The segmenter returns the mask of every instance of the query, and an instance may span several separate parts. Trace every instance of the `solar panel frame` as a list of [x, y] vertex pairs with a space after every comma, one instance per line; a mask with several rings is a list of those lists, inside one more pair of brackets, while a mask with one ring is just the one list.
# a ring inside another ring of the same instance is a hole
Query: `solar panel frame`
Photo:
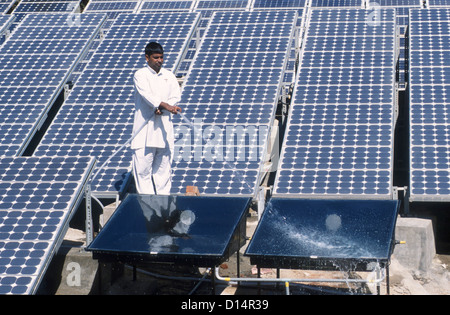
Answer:
[[[395, 64], [395, 33], [394, 29], [395, 15], [393, 9], [388, 9], [391, 13], [380, 20], [382, 26], [386, 17], [391, 30], [383, 36], [370, 35], [374, 44], [364, 40], [367, 36], [354, 35], [347, 26], [358, 20], [362, 24], [367, 22], [370, 11], [359, 9], [313, 9], [309, 14], [309, 25], [300, 56], [300, 64], [287, 124], [278, 170], [273, 191], [273, 196], [330, 199], [392, 199], [392, 154], [387, 154], [385, 150], [371, 152], [366, 149], [388, 148], [388, 153], [393, 152], [393, 147], [395, 72], [393, 68]], [[338, 77], [331, 76], [334, 72], [328, 68], [335, 68], [337, 74], [344, 68], [349, 67], [353, 73], [356, 65], [368, 68], [383, 66], [378, 60], [387, 46], [392, 49], [387, 51], [390, 61], [386, 62], [390, 69], [390, 79], [381, 84], [365, 82], [364, 76], [360, 77], [360, 83], [347, 85], [352, 80], [341, 83]], [[317, 69], [310, 72], [310, 80], [316, 81], [315, 77], [323, 71], [325, 80], [318, 85], [304, 86], [298, 83], [305, 80], [304, 75], [306, 68]], [[387, 115], [391, 119], [384, 127], [370, 124], [366, 126], [368, 113], [379, 122]], [[311, 24], [324, 19], [325, 29], [312, 31], [323, 34], [317, 37], [311, 37]], [[358, 111], [352, 105], [376, 104], [376, 108], [371, 112]], [[366, 183], [365, 191], [352, 185], [358, 181]], [[348, 31], [340, 36], [328, 35], [328, 30], [337, 34], [343, 29]], [[355, 119], [362, 119], [360, 123], [348, 123]], [[365, 130], [362, 137], [355, 130]], [[378, 158], [370, 159], [373, 153], [378, 154]], [[306, 128], [304, 135], [299, 128]], [[374, 50], [379, 56], [371, 55]], [[306, 55], [306, 64], [302, 65]], [[369, 169], [364, 165], [372, 165]], [[373, 180], [376, 185], [369, 184]], [[382, 179], [382, 185], [377, 183]]]
[[450, 101], [446, 93], [450, 92], [450, 82], [444, 73], [448, 72], [450, 49], [445, 41], [450, 37], [450, 8], [429, 8], [428, 10], [410, 9], [410, 48], [409, 52], [410, 66], [409, 98], [410, 104], [410, 110], [409, 114], [410, 124], [410, 182], [409, 201], [416, 202], [450, 201], [450, 184], [448, 170], [450, 163], [449, 159], [450, 153], [448, 149], [449, 126], [447, 105]]
[[95, 163], [94, 159], [88, 157], [80, 158], [56, 157], [0, 157], [0, 164], [3, 171], [0, 177], [0, 294], [35, 294], [53, 256], [58, 249], [67, 230], [71, 218], [84, 196], [84, 188]]

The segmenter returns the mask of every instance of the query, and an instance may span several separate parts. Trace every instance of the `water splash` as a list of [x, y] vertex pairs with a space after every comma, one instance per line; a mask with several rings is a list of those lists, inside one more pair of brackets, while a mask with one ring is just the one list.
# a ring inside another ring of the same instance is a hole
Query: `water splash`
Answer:
[[305, 226], [298, 222], [290, 222], [276, 209], [269, 203], [266, 211], [270, 211], [274, 218], [273, 223], [273, 228], [275, 233], [280, 233], [289, 243], [282, 246], [290, 247], [294, 251], [307, 253], [312, 256], [340, 258], [365, 257], [370, 257], [371, 255], [367, 249], [362, 247], [344, 232], [343, 223], [341, 219], [338, 215], [334, 214], [327, 216], [324, 221], [322, 226], [315, 225], [309, 226]]

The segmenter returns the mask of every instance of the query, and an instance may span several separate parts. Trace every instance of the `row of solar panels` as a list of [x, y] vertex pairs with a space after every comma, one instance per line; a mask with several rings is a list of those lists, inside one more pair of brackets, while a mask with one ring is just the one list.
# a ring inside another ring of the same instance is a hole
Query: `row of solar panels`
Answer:
[[[257, 20], [253, 26], [240, 29], [240, 21], [211, 22], [184, 86], [182, 105], [186, 108], [186, 117], [192, 121], [201, 120], [204, 137], [213, 131], [223, 137], [214, 139], [215, 150], [209, 149], [204, 138], [198, 141], [182, 121], [175, 121], [179, 131], [177, 145], [180, 158], [175, 160], [175, 193], [181, 193], [188, 183], [208, 183], [204, 193], [231, 194], [254, 193], [267, 143], [267, 137], [273, 118], [288, 51], [293, 39], [293, 27], [296, 22], [288, 20], [280, 21]], [[309, 22], [292, 109], [300, 108], [301, 112], [291, 111], [290, 120], [294, 132], [305, 137], [286, 141], [284, 149], [302, 147], [301, 159], [293, 159], [295, 165], [316, 165], [328, 160], [330, 168], [357, 169], [373, 160], [392, 169], [393, 99], [391, 54], [395, 52], [395, 13], [389, 23], [379, 20], [380, 25], [370, 25], [367, 20], [373, 11], [364, 11], [366, 20], [354, 20], [344, 28], [336, 28], [329, 16], [320, 18], [321, 23]], [[173, 70], [177, 67], [198, 23], [199, 14], [184, 14], [193, 20], [179, 19], [182, 14], [172, 13], [169, 21], [147, 32], [143, 21], [117, 20], [90, 59], [78, 82], [36, 151], [34, 155], [59, 156], [95, 155], [102, 163], [129, 138], [133, 108], [132, 86], [130, 73], [142, 64], [142, 48], [151, 37], [162, 42], [168, 50], [167, 66]], [[21, 24], [22, 31], [15, 31], [1, 50], [2, 74], [2, 102], [5, 106], [4, 114], [2, 155], [21, 155], [29, 140], [39, 126], [70, 73], [99, 30], [98, 26], [90, 33], [84, 15], [80, 25], [67, 26], [67, 16], [54, 20], [57, 42], [45, 28], [35, 26], [33, 19]], [[108, 165], [93, 190], [101, 195], [115, 194], [123, 189], [129, 175], [130, 152], [126, 150]], [[279, 56], [273, 60], [264, 60], [269, 42], [259, 35], [278, 39], [269, 49]], [[244, 51], [241, 64], [223, 62], [234, 53], [228, 49]], [[343, 147], [360, 144], [368, 148], [346, 153]], [[229, 153], [230, 141], [236, 141], [238, 131], [248, 137], [234, 143], [235, 150]], [[250, 126], [243, 131], [228, 128], [229, 125]], [[391, 196], [391, 170], [385, 191]], [[322, 140], [324, 133], [330, 134], [326, 139], [338, 134], [339, 140]], [[185, 149], [189, 143], [191, 151], [198, 153], [193, 160]], [[372, 156], [365, 164], [354, 161], [356, 155], [365, 159]], [[16, 54], [26, 46], [28, 59]], [[340, 109], [341, 102], [355, 105], [350, 109]], [[71, 39], [71, 50], [64, 53], [67, 39]], [[259, 16], [273, 16], [280, 13], [260, 13], [252, 13]], [[345, 163], [334, 158], [336, 154], [345, 157]], [[230, 177], [240, 176], [242, 180], [233, 180], [230, 186]], [[306, 184], [317, 181], [314, 177], [308, 177]], [[320, 103], [323, 108], [303, 106]], [[258, 91], [262, 87], [270, 89], [270, 93]], [[256, 105], [243, 108], [243, 102]], [[364, 104], [379, 104], [369, 109]], [[355, 194], [335, 191], [337, 195]], [[362, 62], [366, 63], [353, 66], [352, 62]], [[226, 46], [233, 38], [234, 46]], [[336, 151], [332, 154], [324, 144]], [[327, 55], [320, 55], [325, 46]], [[333, 113], [333, 120], [328, 117], [328, 112]], [[229, 181], [217, 181], [224, 176]], [[352, 97], [354, 86], [359, 87]], [[298, 193], [306, 193], [297, 187]], [[424, 131], [432, 127], [421, 127]]]
[[[149, 39], [161, 40], [167, 51], [166, 66], [175, 71], [195, 32], [201, 15], [193, 13], [170, 13], [166, 14], [129, 14], [119, 15], [88, 61], [85, 68], [32, 158], [13, 157], [25, 147], [23, 141], [45, 116], [57, 93], [98, 34], [107, 19], [102, 14], [63, 15], [29, 15], [21, 21], [0, 49], [0, 103], [2, 107], [2, 139], [11, 142], [4, 147], [2, 167], [5, 171], [0, 182], [0, 240], [0, 293], [33, 293], [80, 197], [94, 166], [93, 156], [99, 158], [99, 165], [129, 138], [133, 111], [133, 93], [130, 77], [135, 69], [143, 64], [142, 48]], [[368, 23], [371, 10], [314, 10], [300, 17], [306, 26], [299, 67], [283, 149], [274, 189], [275, 195], [320, 198], [392, 198], [392, 173], [394, 112], [395, 10], [381, 9], [373, 23]], [[224, 195], [254, 195], [262, 175], [261, 171], [285, 67], [297, 25], [297, 12], [274, 11], [270, 12], [218, 12], [212, 16], [184, 83], [181, 105], [187, 118], [194, 123], [194, 131], [177, 116], [177, 155], [174, 161], [174, 194], [183, 193], [186, 185], [197, 185], [203, 194]], [[411, 14], [411, 116], [419, 122], [413, 126], [411, 169], [411, 197], [415, 200], [445, 199], [448, 195], [448, 178], [447, 148], [439, 142], [446, 140], [446, 91], [448, 84], [445, 72], [449, 64], [448, 33], [449, 9], [436, 10], [414, 10]], [[92, 189], [100, 194], [114, 194], [122, 189], [129, 172], [131, 158], [128, 149], [111, 162]], [[148, 21], [152, 21], [150, 33], [138, 32]]]

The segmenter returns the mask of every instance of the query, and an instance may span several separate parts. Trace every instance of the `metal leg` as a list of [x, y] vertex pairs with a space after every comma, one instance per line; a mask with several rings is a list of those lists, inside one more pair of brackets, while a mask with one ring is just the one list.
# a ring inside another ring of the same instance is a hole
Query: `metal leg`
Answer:
[[390, 285], [389, 270], [389, 264], [387, 264], [386, 267], [386, 283], [387, 295], [390, 295]]
[[215, 267], [214, 265], [211, 269], [211, 279], [212, 291], [212, 295], [216, 295], [216, 289], [215, 280], [215, 276], [214, 269], [215, 271]]
[[[276, 276], [278, 280], [280, 277], [280, 268], [277, 268], [276, 271]], [[280, 288], [280, 282], [277, 282], [276, 285], [276, 290], [278, 291]]]
[[[261, 270], [259, 266], [257, 268], [257, 278], [261, 278]], [[259, 281], [257, 286], [258, 288], [258, 295], [261, 295], [261, 284]]]
[[[380, 282], [377, 282], [377, 295], [381, 295], [380, 284]], [[376, 278], [377, 280], [380, 279], [380, 270], [378, 267], [376, 270]]]
[[102, 293], [102, 263], [98, 262], [98, 294], [101, 295]]

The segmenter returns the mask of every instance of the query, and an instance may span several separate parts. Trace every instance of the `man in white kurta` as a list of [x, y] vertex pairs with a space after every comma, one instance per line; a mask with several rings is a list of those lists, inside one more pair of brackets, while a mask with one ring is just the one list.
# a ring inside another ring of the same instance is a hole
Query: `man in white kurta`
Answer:
[[133, 173], [135, 180], [137, 192], [141, 194], [155, 194], [166, 195], [170, 194], [171, 184], [171, 165], [174, 146], [174, 134], [171, 115], [181, 112], [181, 108], [175, 105], [180, 101], [181, 94], [178, 82], [174, 74], [168, 70], [162, 68], [163, 58], [163, 48], [157, 43], [153, 42], [146, 45], [145, 54], [147, 62], [146, 66], [136, 71], [134, 75], [135, 97], [135, 112], [133, 130], [133, 138], [131, 145], [133, 152]]

